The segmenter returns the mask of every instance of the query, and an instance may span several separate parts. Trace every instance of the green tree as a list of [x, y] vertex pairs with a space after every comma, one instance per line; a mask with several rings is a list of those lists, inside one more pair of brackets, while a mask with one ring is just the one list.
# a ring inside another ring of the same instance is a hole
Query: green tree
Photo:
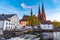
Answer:
[[60, 27], [60, 22], [54, 21], [52, 23], [54, 27]]
[[27, 25], [35, 26], [36, 25], [40, 25], [40, 22], [36, 16], [29, 16], [27, 20], [28, 24], [27, 22]]

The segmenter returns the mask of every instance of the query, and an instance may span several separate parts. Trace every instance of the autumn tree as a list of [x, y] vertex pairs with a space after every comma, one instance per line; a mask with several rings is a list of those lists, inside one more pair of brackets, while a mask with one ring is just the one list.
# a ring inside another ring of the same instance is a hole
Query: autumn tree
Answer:
[[27, 22], [27, 25], [35, 26], [33, 25], [40, 25], [40, 21], [38, 19], [34, 14], [33, 16], [29, 16], [27, 20], [28, 24]]
[[60, 22], [54, 21], [52, 23], [54, 27], [60, 27]]
[[[28, 17], [27, 22], [28, 22], [27, 25], [35, 26], [36, 25], [40, 25], [40, 20], [39, 22], [38, 16], [37, 18], [34, 14], [33, 16], [32, 7], [31, 9], [31, 15]], [[39, 11], [40, 11], [40, 10], [39, 9]]]

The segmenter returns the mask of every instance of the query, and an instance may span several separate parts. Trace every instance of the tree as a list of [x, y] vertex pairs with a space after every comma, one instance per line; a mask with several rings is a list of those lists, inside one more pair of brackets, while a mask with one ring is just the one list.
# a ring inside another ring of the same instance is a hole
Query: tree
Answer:
[[60, 27], [60, 22], [54, 21], [52, 23], [54, 27]]
[[29, 16], [27, 20], [28, 24], [27, 22], [27, 25], [35, 26], [36, 25], [40, 25], [40, 22], [36, 16]]

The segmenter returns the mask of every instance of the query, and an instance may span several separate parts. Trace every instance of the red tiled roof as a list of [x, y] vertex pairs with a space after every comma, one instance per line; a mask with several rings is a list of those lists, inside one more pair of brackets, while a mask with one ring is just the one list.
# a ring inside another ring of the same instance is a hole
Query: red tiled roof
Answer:
[[27, 21], [23, 19], [22, 19], [19, 21]]
[[27, 21], [27, 20], [29, 16], [28, 15], [24, 15], [23, 17], [24, 18], [20, 20], [20, 22], [23, 21]]
[[44, 21], [40, 23], [42, 24], [52, 24], [52, 22], [48, 20], [49, 21]]
[[24, 15], [23, 18], [23, 20], [26, 20], [26, 22], [29, 16], [28, 15]]

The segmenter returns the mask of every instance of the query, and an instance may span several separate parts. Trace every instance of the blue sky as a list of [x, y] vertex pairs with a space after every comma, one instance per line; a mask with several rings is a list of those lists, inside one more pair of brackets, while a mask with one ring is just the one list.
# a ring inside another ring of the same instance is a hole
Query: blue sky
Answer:
[[[38, 6], [40, 5], [41, 8], [42, 0], [0, 0], [0, 14], [17, 14], [18, 15], [20, 19], [24, 16], [22, 15], [30, 15], [30, 10], [32, 6], [33, 12], [33, 14], [38, 15]], [[60, 0], [43, 0], [44, 8], [46, 15], [47, 20], [49, 20], [54, 21], [52, 20], [60, 21]]]

